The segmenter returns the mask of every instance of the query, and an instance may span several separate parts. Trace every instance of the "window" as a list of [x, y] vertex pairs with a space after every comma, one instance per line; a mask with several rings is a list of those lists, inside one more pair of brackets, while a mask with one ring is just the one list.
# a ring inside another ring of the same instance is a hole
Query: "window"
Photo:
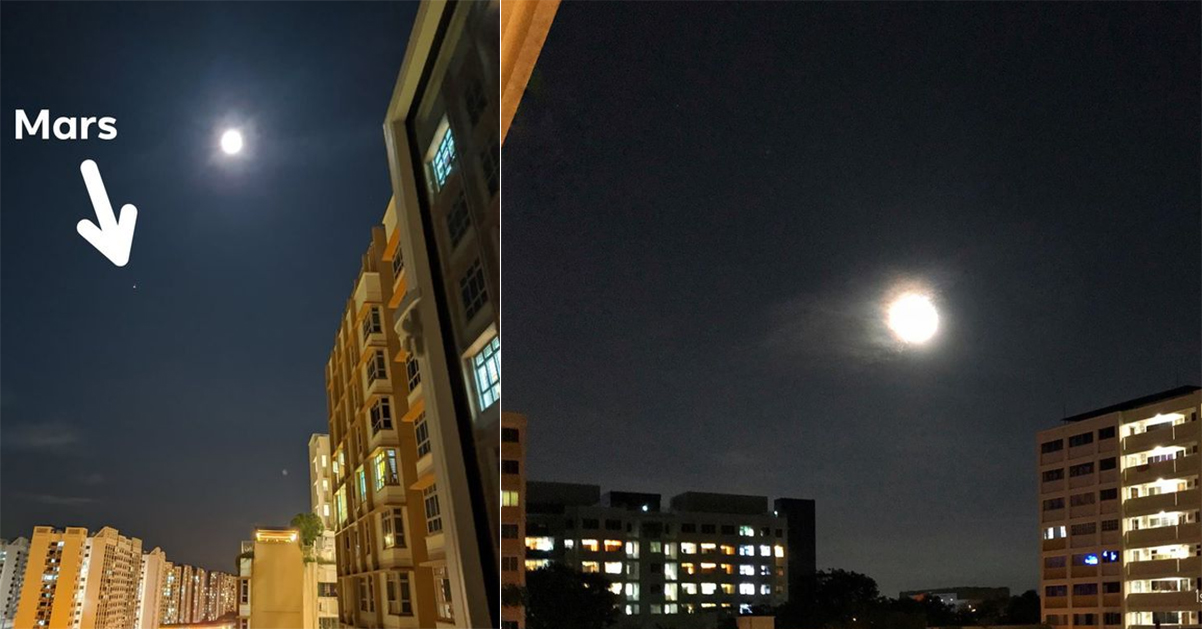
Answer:
[[1116, 427], [1106, 427], [1098, 430], [1098, 438], [1100, 441], [1110, 439], [1116, 436]]
[[1098, 592], [1098, 585], [1095, 583], [1079, 583], [1073, 585], [1073, 595], [1096, 595]]
[[360, 610], [367, 612], [374, 612], [374, 579], [370, 577], [364, 577], [359, 580]]
[[390, 511], [386, 511], [381, 514], [384, 548], [406, 548], [404, 532], [404, 521], [403, 510], [399, 509], [394, 509]]
[[461, 242], [470, 225], [470, 214], [467, 202], [464, 193], [460, 191], [447, 216], [447, 229], [450, 240], [452, 251]]
[[436, 614], [438, 619], [453, 622], [452, 607], [451, 587], [445, 566], [434, 569], [434, 576], [436, 596]]
[[423, 495], [427, 524], [427, 533], [432, 534], [440, 532], [442, 529], [439, 504], [436, 485], [433, 484], [423, 490]]
[[1048, 597], [1063, 597], [1067, 595], [1067, 585], [1054, 585], [1045, 587], [1045, 595]]
[[1111, 457], [1109, 458], [1101, 459], [1099, 462], [1099, 470], [1106, 470], [1115, 469], [1117, 465], [1117, 461], [1115, 457]]
[[1114, 531], [1119, 530], [1119, 522], [1116, 518], [1115, 520], [1110, 520], [1102, 521], [1101, 526], [1101, 531]]
[[399, 277], [404, 268], [404, 259], [401, 251], [398, 244], [398, 246], [394, 252], [391, 263], [394, 281], [398, 277]]
[[519, 507], [519, 492], [514, 490], [504, 490], [502, 493], [502, 507]]
[[1063, 479], [1064, 477], [1064, 468], [1059, 468], [1061, 469], [1049, 470], [1042, 473], [1042, 481], [1047, 482]]
[[465, 319], [469, 321], [482, 309], [487, 300], [487, 295], [483, 270], [481, 262], [477, 258], [459, 280], [461, 301], [463, 306]]
[[373, 434], [378, 433], [380, 430], [393, 428], [390, 398], [386, 397], [379, 397], [373, 403], [370, 412], [371, 422]]
[[509, 572], [518, 571], [519, 558], [515, 556], [502, 556], [502, 570]]
[[1108, 612], [1103, 613], [1104, 625], [1121, 625], [1121, 613], [1115, 612]]
[[1043, 501], [1043, 510], [1047, 511], [1065, 508], [1064, 507], [1064, 498], [1054, 498], [1052, 499], [1047, 499]]
[[410, 588], [410, 578], [408, 572], [402, 572], [395, 575], [389, 575], [389, 588], [388, 595], [389, 613], [394, 615], [411, 616], [413, 612]]
[[1041, 453], [1045, 454], [1062, 450], [1064, 446], [1063, 440], [1057, 439], [1058, 440], [1047, 442], [1041, 444]]
[[337, 521], [341, 524], [345, 524], [348, 516], [346, 500], [346, 488], [342, 486], [336, 493], [336, 502], [335, 502]]
[[1070, 501], [1071, 506], [1081, 506], [1090, 505], [1095, 503], [1095, 495], [1091, 492], [1071, 496]]
[[368, 380], [369, 384], [377, 380], [382, 380], [387, 378], [386, 360], [384, 352], [380, 350], [376, 350], [368, 362]]
[[1076, 477], [1094, 473], [1093, 472], [1093, 462], [1070, 466], [1070, 477]]
[[520, 462], [517, 460], [502, 460], [502, 473], [505, 474], [515, 475], [520, 473]]
[[1073, 535], [1081, 535], [1092, 534], [1096, 532], [1096, 523], [1090, 521], [1089, 523], [1073, 524], [1070, 530]]
[[487, 145], [480, 153], [480, 160], [486, 180], [487, 188], [490, 194], [490, 198], [496, 194], [499, 187], [499, 146], [497, 142], [497, 138], [494, 136], [489, 138]]
[[445, 184], [447, 179], [454, 170], [455, 164], [455, 145], [452, 131], [448, 125], [431, 162], [431, 166], [437, 187], [440, 190]]
[[[502, 428], [501, 438], [503, 442], [514, 443], [518, 443], [520, 440], [520, 430], [515, 428]], [[584, 519], [583, 528], [597, 529], [597, 520], [593, 519]], [[588, 524], [591, 522], [591, 526]]]
[[376, 454], [375, 461], [376, 491], [382, 490], [387, 485], [395, 485], [399, 484], [397, 468], [397, 454], [395, 449], [389, 448], [383, 450]]
[[482, 411], [490, 407], [500, 399], [500, 361], [499, 338], [494, 336], [479, 352], [472, 357], [472, 365], [475, 377], [478, 407]]
[[424, 413], [420, 414], [415, 423], [415, 435], [417, 446], [417, 453], [419, 458], [430, 453], [431, 449], [428, 427]]
[[408, 389], [411, 393], [421, 383], [421, 379], [419, 365], [415, 355], [411, 354], [406, 358], [406, 369]]
[[365, 340], [372, 334], [381, 333], [383, 330], [381, 322], [381, 313], [380, 308], [376, 306], [372, 306], [365, 317], [362, 326], [363, 337]]
[[1047, 568], [1061, 568], [1066, 566], [1066, 557], [1062, 555], [1058, 556], [1051, 556], [1044, 559], [1044, 566]]
[[240, 579], [240, 587], [239, 602], [243, 604], [249, 603], [250, 591], [250, 584], [249, 579], [243, 578], [245, 579]]
[[739, 527], [739, 536], [746, 536], [750, 537], [756, 535], [753, 527], [745, 525]]
[[366, 473], [363, 467], [359, 466], [356, 471], [359, 501], [360, 506], [366, 502], [367, 492]]
[[1108, 489], [1104, 489], [1099, 492], [1099, 497], [1101, 501], [1113, 500], [1117, 499], [1118, 493], [1118, 488], [1110, 488]]
[[474, 126], [480, 118], [487, 104], [487, 98], [481, 81], [477, 76], [473, 76], [469, 81], [466, 89], [464, 93], [464, 99], [465, 109], [470, 123]]
[[1092, 432], [1088, 432], [1069, 437], [1069, 446], [1074, 447], [1091, 444], [1094, 440], [1094, 436]]

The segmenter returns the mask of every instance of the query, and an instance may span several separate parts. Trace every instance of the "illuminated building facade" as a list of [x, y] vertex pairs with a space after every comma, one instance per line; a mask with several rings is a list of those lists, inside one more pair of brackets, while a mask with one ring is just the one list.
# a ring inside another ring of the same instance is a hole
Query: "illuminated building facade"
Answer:
[[51, 629], [69, 629], [76, 626], [79, 597], [81, 569], [84, 565], [85, 551], [88, 544], [87, 530], [79, 527], [69, 527], [61, 531], [45, 526], [34, 527], [30, 542], [29, 553], [14, 625], [19, 628], [44, 627]]
[[239, 556], [240, 602], [238, 625], [239, 629], [314, 629], [317, 621], [307, 601], [315, 593], [306, 591], [304, 580], [305, 562], [299, 534], [295, 529], [256, 529], [253, 540], [242, 542], [242, 552]]
[[1199, 522], [1202, 490], [1199, 486], [1199, 444], [1202, 440], [1202, 391], [1197, 387], [1181, 387], [1064, 419], [1060, 427], [1038, 433], [1037, 455], [1039, 463], [1041, 558], [1041, 603], [1044, 622], [1054, 627], [1073, 627], [1141, 629], [1200, 626], [1202, 573], [1202, 526]]
[[[526, 417], [518, 413], [506, 412], [502, 414], [501, 455], [501, 503], [502, 517], [501, 540], [501, 576], [503, 586], [523, 587], [525, 583], [525, 536], [526, 508], [525, 457]], [[525, 625], [525, 610], [523, 606], [502, 606], [501, 629], [522, 629]]]
[[333, 482], [329, 438], [326, 434], [313, 434], [309, 442], [311, 504], [312, 512], [320, 518], [323, 526], [323, 532], [315, 542], [312, 551], [314, 561], [306, 564], [306, 587], [315, 590], [312, 600], [318, 629], [333, 629], [339, 626], [335, 540], [333, 509]]
[[[600, 573], [611, 580], [613, 591], [620, 595], [622, 611], [636, 623], [645, 626], [702, 626], [714, 620], [707, 612], [749, 613], [755, 605], [780, 605], [788, 600], [789, 540], [814, 536], [814, 521], [792, 521], [769, 510], [767, 497], [689, 492], [671, 498], [668, 511], [662, 511], [660, 494], [611, 492], [601, 496], [599, 486], [561, 483], [527, 482], [526, 570], [535, 570], [556, 561], [585, 572]], [[812, 574], [813, 565], [796, 567]]]
[[30, 547], [29, 539], [22, 537], [11, 540], [0, 539], [0, 629], [11, 629], [16, 613]]
[[166, 581], [166, 573], [170, 565], [161, 549], [156, 547], [151, 551], [143, 554], [140, 562], [137, 595], [135, 624], [136, 629], [156, 629], [161, 625], [162, 599]]
[[497, 60], [499, 2], [421, 3], [385, 121], [385, 140], [394, 197], [373, 236], [327, 365], [334, 522], [342, 624], [353, 627], [499, 627], [500, 340], [498, 334], [499, 161]]

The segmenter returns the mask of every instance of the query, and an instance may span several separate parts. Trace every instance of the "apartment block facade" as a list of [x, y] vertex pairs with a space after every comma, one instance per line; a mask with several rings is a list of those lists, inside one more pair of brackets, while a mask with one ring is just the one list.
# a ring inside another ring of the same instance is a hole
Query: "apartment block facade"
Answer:
[[1073, 627], [1141, 629], [1200, 626], [1202, 569], [1202, 526], [1199, 522], [1202, 491], [1198, 484], [1199, 466], [1198, 446], [1202, 441], [1202, 391], [1197, 387], [1180, 387], [1064, 419], [1061, 426], [1039, 433], [1036, 456], [1039, 463], [1042, 613], [1045, 623], [1057, 627]]
[[[526, 490], [525, 451], [527, 418], [519, 413], [505, 412], [502, 416], [501, 455], [501, 502], [502, 508], [501, 543], [501, 574], [503, 587], [524, 587], [525, 583]], [[522, 629], [525, 625], [525, 608], [519, 605], [502, 605], [501, 629]]]
[[[787, 602], [790, 565], [789, 540], [814, 536], [813, 521], [791, 521], [769, 508], [767, 497], [689, 492], [671, 498], [668, 510], [661, 510], [660, 494], [610, 491], [602, 497], [599, 486], [562, 483], [527, 482], [526, 570], [536, 570], [556, 561], [585, 572], [599, 573], [610, 579], [612, 589], [620, 598], [622, 611], [640, 626], [706, 627], [717, 620], [712, 612], [749, 613], [756, 605], [778, 605]], [[813, 573], [813, 565], [795, 565], [798, 571]]]
[[30, 539], [20, 537], [12, 540], [0, 539], [0, 629], [12, 629], [14, 621], [30, 547]]
[[312, 561], [306, 565], [306, 587], [315, 591], [312, 601], [318, 629], [333, 629], [339, 626], [335, 540], [333, 510], [333, 483], [329, 435], [313, 434], [309, 440], [311, 510], [323, 523], [323, 532], [315, 542], [312, 551]]
[[69, 527], [61, 531], [47, 526], [34, 527], [30, 542], [29, 554], [14, 625], [18, 629], [42, 628], [59, 629], [71, 629], [77, 626], [77, 612], [81, 612], [80, 579], [88, 543], [88, 533], [85, 528]]
[[138, 629], [156, 629], [161, 625], [162, 603], [162, 597], [166, 582], [166, 573], [170, 564], [166, 560], [165, 553], [157, 547], [152, 550], [143, 554], [140, 562], [136, 606], [136, 613], [134, 627]]

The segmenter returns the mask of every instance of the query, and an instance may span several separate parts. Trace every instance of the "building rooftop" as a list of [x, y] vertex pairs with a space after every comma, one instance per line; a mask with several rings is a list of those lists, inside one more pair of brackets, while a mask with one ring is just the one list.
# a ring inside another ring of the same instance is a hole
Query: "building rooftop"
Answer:
[[1202, 386], [1186, 385], [1101, 408], [1064, 418], [1062, 421], [1066, 423], [1076, 422], [1094, 418], [1113, 413], [1131, 410], [1159, 402], [1183, 396], [1202, 390]]

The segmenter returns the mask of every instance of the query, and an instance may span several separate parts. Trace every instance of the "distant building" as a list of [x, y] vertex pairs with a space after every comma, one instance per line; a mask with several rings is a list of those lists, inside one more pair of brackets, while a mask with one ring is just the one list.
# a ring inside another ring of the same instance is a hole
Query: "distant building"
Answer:
[[212, 621], [236, 613], [236, 597], [237, 577], [224, 572], [210, 571], [191, 565], [166, 563], [161, 608], [162, 624], [188, 624]]
[[329, 435], [313, 434], [309, 442], [309, 448], [312, 512], [322, 520], [323, 532], [315, 542], [310, 563], [306, 564], [306, 587], [316, 590], [312, 600], [318, 629], [336, 629], [339, 625], [339, 620], [334, 522], [331, 509], [332, 499], [332, 474], [330, 462]]
[[613, 591], [621, 597], [621, 610], [637, 624], [694, 627], [712, 623], [712, 618], [689, 616], [720, 610], [744, 615], [758, 605], [780, 605], [788, 600], [788, 570], [813, 573], [813, 563], [790, 566], [788, 540], [814, 537], [813, 518], [792, 522], [768, 509], [767, 497], [697, 492], [687, 492], [671, 498], [667, 512], [662, 510], [660, 494], [612, 491], [602, 496], [599, 486], [562, 483], [527, 482], [526, 568], [533, 571], [555, 561], [582, 571], [600, 573], [611, 580]]
[[261, 529], [254, 531], [254, 539], [242, 543], [243, 553], [239, 556], [241, 595], [238, 624], [239, 629], [315, 629], [316, 618], [306, 600], [315, 594], [306, 591], [304, 580], [304, 559], [298, 531], [291, 529]]
[[82, 613], [82, 601], [79, 597], [81, 573], [85, 566], [85, 552], [88, 548], [88, 533], [85, 528], [69, 527], [62, 531], [46, 526], [37, 526], [34, 530], [30, 540], [29, 553], [14, 624], [17, 629], [29, 629], [35, 627], [51, 629], [72, 629], [76, 626], [76, 612]]
[[1199, 520], [1202, 492], [1199, 482], [1199, 445], [1202, 440], [1202, 389], [1181, 387], [1064, 419], [1061, 426], [1040, 432], [1035, 453], [1038, 462], [1041, 545], [1041, 603], [1044, 622], [1058, 628], [1182, 629], [1198, 627], [1202, 620], [1199, 591], [1202, 584], [1202, 524]]
[[936, 597], [945, 604], [958, 609], [974, 609], [984, 601], [991, 600], [1007, 600], [1010, 596], [1010, 590], [1006, 587], [948, 587], [923, 590], [901, 591], [900, 596], [922, 601], [929, 597]]
[[137, 629], [157, 629], [162, 623], [162, 600], [169, 565], [162, 550], [156, 547], [151, 551], [143, 554], [140, 563], [138, 592], [137, 597], [135, 622], [133, 626]]
[[[501, 566], [502, 586], [525, 586], [525, 532], [526, 512], [525, 455], [526, 417], [518, 413], [506, 412], [502, 414], [501, 455], [501, 528]], [[525, 625], [525, 609], [520, 606], [502, 606], [501, 629], [522, 629]]]
[[13, 540], [0, 539], [0, 629], [12, 629], [13, 623], [16, 613], [30, 547], [30, 539], [19, 537]]

